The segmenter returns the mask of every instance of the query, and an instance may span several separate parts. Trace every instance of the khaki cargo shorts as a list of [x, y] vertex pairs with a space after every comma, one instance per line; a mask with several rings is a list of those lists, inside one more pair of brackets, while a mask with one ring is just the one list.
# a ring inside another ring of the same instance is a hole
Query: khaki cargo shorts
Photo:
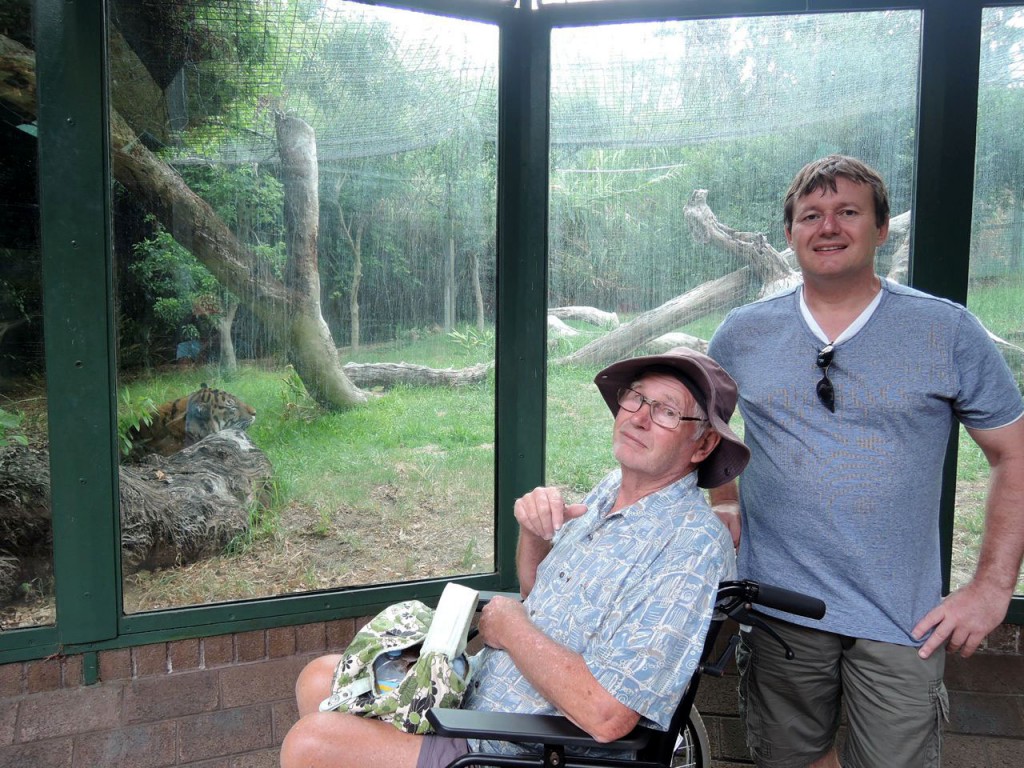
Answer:
[[747, 744], [757, 765], [763, 768], [802, 768], [828, 753], [835, 742], [843, 704], [847, 712], [848, 735], [839, 760], [845, 768], [940, 768], [941, 725], [948, 713], [948, 699], [943, 680], [945, 652], [940, 650], [924, 661], [917, 654], [917, 648], [843, 636], [769, 619], [768, 623], [790, 645], [797, 658], [788, 661], [781, 646], [763, 630], [742, 631], [736, 657], [740, 675], [740, 711], [746, 725]]

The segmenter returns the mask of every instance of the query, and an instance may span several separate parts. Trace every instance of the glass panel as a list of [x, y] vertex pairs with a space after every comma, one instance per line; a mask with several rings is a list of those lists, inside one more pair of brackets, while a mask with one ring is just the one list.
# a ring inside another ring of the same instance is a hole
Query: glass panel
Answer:
[[4, 67], [12, 67], [0, 76], [8, 86], [0, 99], [0, 630], [54, 623], [52, 544], [49, 496], [49, 464], [47, 430], [47, 396], [43, 346], [42, 303], [42, 277], [35, 102], [34, 52], [30, 3], [9, 3], [0, 8], [0, 28], [4, 37]]
[[[1024, 243], [1024, 140], [1020, 130], [1020, 119], [1024, 111], [1024, 6], [986, 9], [983, 15], [974, 209], [973, 214], [968, 306], [999, 339], [998, 345], [1020, 384], [1024, 388]], [[969, 580], [976, 566], [984, 520], [984, 507], [989, 469], [983, 455], [964, 430], [960, 433], [958, 476], [951, 584], [954, 589]], [[1024, 595], [1024, 579], [1018, 582], [1016, 593]]]
[[130, 612], [338, 587], [407, 581], [493, 570], [495, 204], [497, 30], [494, 26], [344, 2], [274, 3], [250, 0], [166, 4], [160, 0], [118, 2], [110, 37], [113, 127], [122, 476], [138, 480], [158, 501], [156, 520], [122, 508], [125, 611]]
[[[653, 23], [555, 30], [552, 34], [551, 196], [549, 302], [551, 308], [583, 307], [600, 312], [562, 309], [558, 325], [549, 320], [548, 481], [568, 488], [574, 498], [586, 493], [614, 464], [610, 448], [611, 417], [591, 381], [599, 368], [617, 359], [689, 343], [703, 348], [728, 309], [752, 299], [793, 274], [782, 226], [782, 199], [793, 175], [808, 161], [835, 152], [858, 156], [879, 170], [889, 183], [894, 215], [907, 214], [911, 201], [920, 27], [917, 11], [768, 17]], [[894, 223], [887, 246], [878, 252], [878, 270], [905, 281], [907, 275], [894, 255], [906, 241], [908, 215]]]

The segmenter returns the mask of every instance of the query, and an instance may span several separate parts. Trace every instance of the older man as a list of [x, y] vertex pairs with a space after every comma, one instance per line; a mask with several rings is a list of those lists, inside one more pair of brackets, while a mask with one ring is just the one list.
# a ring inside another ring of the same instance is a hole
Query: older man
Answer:
[[[474, 663], [475, 675], [464, 706], [469, 709], [564, 714], [601, 742], [620, 738], [641, 721], [665, 729], [700, 655], [719, 581], [735, 576], [734, 552], [729, 533], [707, 504], [701, 490], [732, 481], [747, 463], [749, 451], [727, 425], [736, 403], [736, 385], [717, 363], [701, 353], [681, 348], [665, 354], [621, 361], [600, 372], [594, 381], [614, 415], [613, 448], [619, 465], [578, 504], [566, 504], [557, 488], [538, 488], [515, 502], [515, 515], [520, 527], [517, 567], [524, 602], [497, 598], [485, 607], [478, 626], [486, 646]], [[499, 743], [467, 744], [465, 740], [407, 735], [382, 722], [317, 710], [328, 693], [339, 656], [326, 656], [311, 663], [301, 674], [296, 687], [300, 718], [281, 746], [283, 768], [370, 766], [376, 764], [423, 768], [440, 768], [468, 750], [512, 751], [517, 748]]]

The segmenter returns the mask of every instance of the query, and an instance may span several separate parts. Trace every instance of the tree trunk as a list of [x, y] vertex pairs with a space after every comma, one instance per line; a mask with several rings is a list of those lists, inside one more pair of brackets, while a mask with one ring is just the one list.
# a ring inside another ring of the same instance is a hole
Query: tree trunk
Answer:
[[237, 370], [237, 360], [232, 338], [232, 330], [233, 322], [239, 306], [238, 302], [230, 299], [224, 311], [216, 320], [219, 336], [220, 366], [223, 371], [232, 372]]
[[[122, 562], [125, 575], [142, 569], [180, 565], [220, 553], [233, 540], [249, 532], [251, 509], [265, 502], [263, 496], [273, 471], [269, 461], [241, 429], [219, 431], [168, 457], [149, 456], [143, 464], [119, 468]], [[0, 449], [0, 535], [4, 548], [0, 555], [0, 599], [7, 599], [21, 582], [36, 581], [48, 585], [51, 581], [52, 532], [50, 517], [48, 452], [21, 447]]]
[[[305, 200], [291, 199], [292, 217], [286, 209], [290, 236], [290, 256], [304, 261], [286, 266], [287, 286], [261, 270], [257, 257], [241, 242], [206, 202], [192, 191], [178, 173], [147, 149], [116, 110], [111, 111], [110, 119], [114, 177], [187, 249], [228, 289], [262, 321], [276, 338], [290, 340], [296, 370], [313, 396], [325, 407], [335, 409], [365, 402], [365, 395], [344, 378], [337, 350], [319, 310], [319, 292], [311, 300], [301, 292], [312, 288], [316, 274], [316, 219], [306, 231], [295, 230], [294, 213], [312, 200], [316, 204], [315, 147], [303, 172], [313, 171], [312, 198], [308, 194], [308, 182], [292, 186], [292, 194], [306, 194]], [[0, 103], [9, 104], [25, 115], [36, 115], [34, 53], [18, 43], [0, 34]], [[285, 123], [284, 138], [299, 134], [287, 128], [291, 123], [306, 125], [299, 120], [283, 120], [278, 122], [281, 141], [281, 122]], [[309, 214], [302, 214], [305, 227], [310, 225]], [[312, 148], [312, 130], [306, 127], [310, 136], [306, 144]], [[301, 143], [292, 152], [302, 155]], [[289, 151], [282, 147], [282, 158]]]
[[339, 355], [321, 311], [317, 248], [319, 215], [318, 170], [314, 132], [310, 126], [298, 118], [278, 115], [276, 126], [281, 161], [288, 259], [285, 272], [285, 281], [289, 298], [289, 359], [312, 397], [325, 408], [334, 408], [366, 402], [366, 395], [351, 383], [343, 373]]
[[361, 284], [362, 269], [361, 254], [361, 232], [359, 232], [353, 246], [354, 259], [349, 300], [350, 330], [350, 345], [353, 350], [358, 350], [360, 346], [361, 325], [360, 320], [359, 292]]
[[352, 276], [349, 293], [350, 343], [351, 349], [355, 350], [359, 348], [361, 341], [361, 333], [359, 295], [362, 274], [361, 243], [363, 231], [363, 222], [354, 223], [354, 218], [346, 221], [340, 198], [341, 189], [345, 178], [339, 178], [335, 187], [333, 204], [337, 211], [340, 227], [345, 236], [353, 255]]
[[476, 311], [476, 327], [479, 332], [483, 332], [485, 328], [485, 310], [480, 278], [479, 258], [475, 250], [470, 256], [471, 283], [474, 299]]
[[556, 360], [555, 364], [590, 365], [602, 365], [627, 357], [637, 348], [660, 336], [724, 306], [735, 306], [748, 296], [752, 286], [753, 272], [746, 267], [721, 278], [703, 284], [680, 296], [670, 300], [659, 307], [638, 316], [628, 323], [589, 343], [575, 352]]
[[456, 297], [455, 274], [455, 244], [454, 233], [450, 231], [445, 267], [444, 290], [443, 325], [445, 333], [451, 332], [455, 326], [455, 305]]

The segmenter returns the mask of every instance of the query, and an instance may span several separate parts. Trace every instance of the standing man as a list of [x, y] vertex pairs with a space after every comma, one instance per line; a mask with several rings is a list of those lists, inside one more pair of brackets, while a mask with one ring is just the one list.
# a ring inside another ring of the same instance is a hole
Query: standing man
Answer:
[[[619, 467], [602, 480], [580, 504], [566, 504], [556, 488], [538, 488], [516, 501], [514, 510], [520, 529], [516, 564], [524, 602], [495, 597], [483, 610], [478, 628], [486, 647], [474, 661], [474, 675], [463, 708], [549, 714], [562, 713], [602, 743], [625, 736], [641, 720], [664, 731], [700, 657], [720, 581], [735, 575], [735, 557], [729, 532], [712, 511], [701, 490], [736, 478], [746, 464], [750, 452], [727, 424], [737, 401], [735, 384], [713, 359], [685, 348], [661, 355], [620, 361], [601, 372], [594, 381], [615, 417], [611, 442]], [[316, 658], [302, 672], [295, 687], [300, 718], [282, 744], [281, 761], [283, 768], [366, 768], [377, 765], [411, 768], [442, 768], [468, 750], [522, 751], [512, 745], [406, 734], [383, 722], [318, 709], [330, 692], [339, 655]]]
[[[774, 619], [770, 624], [798, 654], [790, 663], [763, 649], [763, 633], [744, 633], [738, 660], [741, 672], [740, 697], [749, 745], [759, 767], [838, 766], [857, 768], [939, 766], [941, 721], [947, 710], [943, 647], [968, 657], [1004, 617], [1017, 580], [1024, 543], [1024, 404], [1010, 371], [979, 321], [961, 306], [888, 281], [875, 273], [874, 255], [889, 233], [889, 202], [880, 174], [854, 158], [834, 155], [805, 165], [791, 184], [784, 203], [785, 233], [802, 269], [803, 285], [732, 311], [712, 338], [709, 353], [737, 380], [751, 462], [741, 482], [712, 491], [712, 501], [739, 543], [739, 575], [787, 584], [825, 600], [829, 613], [816, 629]], [[947, 597], [941, 598], [939, 508], [942, 469], [948, 438], [958, 420], [982, 449], [991, 467], [985, 534], [974, 579]], [[842, 698], [845, 702], [850, 732], [840, 764], [834, 745]]]

